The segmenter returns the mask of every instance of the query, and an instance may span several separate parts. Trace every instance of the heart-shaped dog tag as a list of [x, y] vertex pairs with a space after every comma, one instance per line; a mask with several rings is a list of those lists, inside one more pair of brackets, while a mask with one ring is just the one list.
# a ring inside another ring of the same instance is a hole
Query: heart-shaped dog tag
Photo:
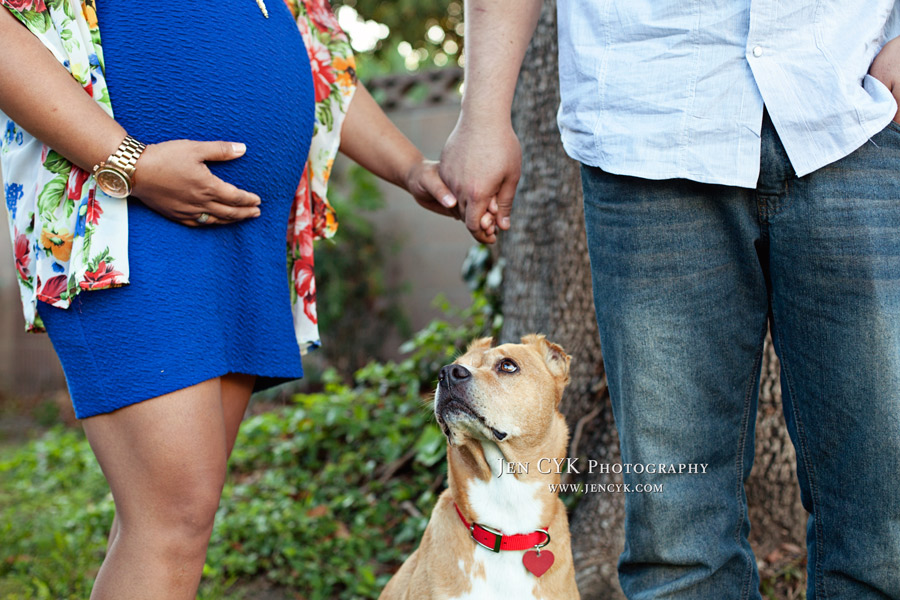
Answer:
[[529, 550], [523, 556], [523, 563], [526, 569], [537, 577], [541, 577], [552, 565], [554, 561], [554, 556], [552, 552], [548, 550], [538, 552], [534, 550]]

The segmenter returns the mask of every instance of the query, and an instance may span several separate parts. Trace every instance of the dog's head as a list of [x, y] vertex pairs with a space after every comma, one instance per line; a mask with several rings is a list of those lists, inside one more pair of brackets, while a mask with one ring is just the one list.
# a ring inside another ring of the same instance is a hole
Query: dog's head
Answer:
[[500, 445], [531, 444], [543, 437], [556, 419], [562, 419], [557, 408], [569, 378], [569, 357], [559, 345], [547, 341], [543, 335], [529, 335], [522, 338], [520, 344], [505, 344], [492, 348], [492, 338], [482, 338], [470, 344], [466, 352], [453, 363], [442, 368], [434, 405], [437, 421], [451, 445], [459, 445], [467, 439], [492, 441]]

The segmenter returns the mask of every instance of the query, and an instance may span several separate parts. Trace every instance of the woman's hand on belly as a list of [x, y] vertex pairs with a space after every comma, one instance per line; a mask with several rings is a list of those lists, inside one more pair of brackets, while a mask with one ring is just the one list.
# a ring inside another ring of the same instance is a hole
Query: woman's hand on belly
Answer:
[[225, 224], [259, 216], [260, 197], [226, 182], [212, 174], [204, 161], [226, 161], [235, 159], [243, 155], [246, 149], [243, 144], [222, 141], [208, 142], [185, 140], [174, 140], [146, 146], [136, 165], [132, 194], [153, 210], [169, 219], [188, 226], [198, 226], [197, 218], [204, 214], [210, 215], [204, 224]]

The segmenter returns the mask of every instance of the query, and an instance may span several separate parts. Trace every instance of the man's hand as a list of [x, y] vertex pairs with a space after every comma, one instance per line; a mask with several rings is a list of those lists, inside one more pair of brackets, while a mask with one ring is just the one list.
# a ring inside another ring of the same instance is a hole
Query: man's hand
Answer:
[[900, 123], [900, 37], [892, 40], [886, 44], [875, 58], [868, 73], [886, 85], [898, 103], [898, 111], [894, 118], [894, 121]]
[[458, 207], [468, 229], [477, 240], [484, 243], [495, 243], [499, 228], [505, 230], [510, 228], [510, 211], [521, 169], [521, 148], [511, 125], [510, 114], [516, 81], [525, 52], [540, 15], [542, 0], [465, 0], [465, 87], [459, 121], [450, 136], [441, 155], [440, 175], [458, 200]]
[[459, 209], [467, 227], [475, 239], [483, 243], [495, 243], [498, 232], [497, 227], [506, 231], [510, 226], [510, 213], [521, 169], [521, 147], [508, 119], [481, 123], [462, 114], [442, 152], [440, 166], [441, 177], [456, 197]]

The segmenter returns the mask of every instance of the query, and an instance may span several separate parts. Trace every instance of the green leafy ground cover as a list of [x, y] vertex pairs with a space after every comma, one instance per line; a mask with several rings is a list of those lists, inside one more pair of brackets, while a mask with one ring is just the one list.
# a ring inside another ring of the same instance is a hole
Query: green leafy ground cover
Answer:
[[[446, 442], [434, 423], [430, 400], [438, 368], [451, 361], [461, 345], [489, 327], [490, 307], [478, 298], [457, 325], [435, 320], [406, 346], [407, 358], [401, 362], [373, 363], [358, 371], [353, 383], [342, 383], [334, 373], [326, 374], [323, 392], [295, 396], [290, 403], [248, 419], [243, 426], [234, 452], [205, 567], [201, 598], [244, 598], [235, 582], [264, 578], [293, 590], [297, 597], [309, 600], [376, 598], [392, 572], [416, 546], [438, 494], [444, 488]], [[86, 598], [105, 550], [107, 532], [113, 515], [113, 503], [104, 479], [81, 430], [56, 426], [34, 441], [0, 450], [0, 600]]]

